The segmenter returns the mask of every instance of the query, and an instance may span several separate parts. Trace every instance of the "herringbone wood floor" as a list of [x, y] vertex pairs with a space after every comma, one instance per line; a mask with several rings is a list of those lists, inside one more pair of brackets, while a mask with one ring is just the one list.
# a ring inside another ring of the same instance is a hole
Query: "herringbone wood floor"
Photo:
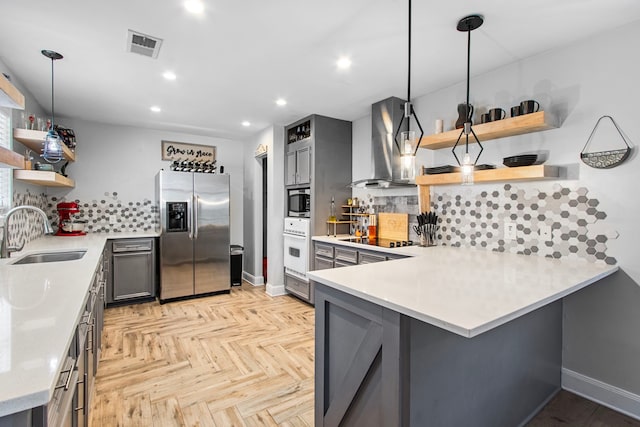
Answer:
[[265, 294], [264, 288], [245, 285], [234, 289], [230, 294], [162, 304], [155, 302], [106, 309], [101, 360], [97, 374], [95, 390], [91, 405], [91, 427], [114, 426], [313, 426], [314, 316], [313, 308], [290, 296], [272, 298]]

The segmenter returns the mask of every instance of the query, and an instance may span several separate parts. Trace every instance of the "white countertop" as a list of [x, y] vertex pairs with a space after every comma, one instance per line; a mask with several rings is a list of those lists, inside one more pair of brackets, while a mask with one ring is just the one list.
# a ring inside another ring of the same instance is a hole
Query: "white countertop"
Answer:
[[[12, 254], [10, 259], [0, 259], [0, 417], [49, 403], [62, 363], [65, 359], [78, 321], [84, 309], [84, 302], [103, 249], [107, 239], [146, 237], [157, 237], [157, 233], [93, 233], [85, 236], [71, 237], [45, 236], [27, 244], [23, 250]], [[24, 265], [10, 265], [16, 260], [27, 254], [45, 251], [65, 251], [86, 248], [86, 253], [82, 259], [70, 261]]]
[[[440, 246], [425, 248], [413, 247], [385, 249], [413, 257], [384, 262], [308, 272], [308, 276], [313, 280], [347, 293], [466, 337], [473, 337], [494, 328], [559, 299], [617, 271], [618, 267], [576, 259], [553, 259], [542, 257]], [[370, 247], [341, 241], [335, 238], [331, 242], [325, 238], [314, 238], [314, 240], [357, 247], [370, 251]]]

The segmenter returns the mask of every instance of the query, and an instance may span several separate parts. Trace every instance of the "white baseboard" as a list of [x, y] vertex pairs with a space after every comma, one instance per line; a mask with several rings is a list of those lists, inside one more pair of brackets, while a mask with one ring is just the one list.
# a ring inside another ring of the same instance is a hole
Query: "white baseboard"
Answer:
[[242, 278], [254, 286], [263, 286], [264, 284], [264, 277], [262, 276], [255, 276], [250, 274], [243, 270], [242, 274]]
[[640, 395], [635, 394], [568, 369], [562, 367], [562, 388], [607, 407], [636, 419], [640, 420]]
[[286, 295], [287, 293], [285, 289], [284, 284], [280, 285], [275, 285], [268, 283], [266, 285], [266, 292], [268, 295], [273, 297], [278, 296]]

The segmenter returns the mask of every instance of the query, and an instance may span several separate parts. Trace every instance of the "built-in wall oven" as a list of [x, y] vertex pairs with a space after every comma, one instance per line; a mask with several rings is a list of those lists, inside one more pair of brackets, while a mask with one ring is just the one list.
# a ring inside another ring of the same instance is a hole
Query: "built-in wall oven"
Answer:
[[287, 202], [288, 210], [288, 217], [306, 218], [310, 218], [310, 207], [311, 199], [310, 188], [301, 188], [299, 189], [292, 189], [288, 190], [288, 198]]
[[285, 289], [296, 296], [310, 303], [313, 303], [313, 283], [310, 282], [307, 275], [309, 265], [310, 243], [310, 220], [306, 218], [290, 218], [285, 218], [283, 235], [284, 243], [284, 255]]

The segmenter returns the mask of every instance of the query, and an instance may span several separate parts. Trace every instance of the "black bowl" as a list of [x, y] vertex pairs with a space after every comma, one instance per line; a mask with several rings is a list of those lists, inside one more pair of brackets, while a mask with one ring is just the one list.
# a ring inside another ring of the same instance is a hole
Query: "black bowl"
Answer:
[[509, 167], [513, 167], [528, 166], [533, 164], [537, 161], [538, 157], [536, 154], [532, 154], [528, 155], [519, 155], [507, 157], [503, 158], [503, 165]]

